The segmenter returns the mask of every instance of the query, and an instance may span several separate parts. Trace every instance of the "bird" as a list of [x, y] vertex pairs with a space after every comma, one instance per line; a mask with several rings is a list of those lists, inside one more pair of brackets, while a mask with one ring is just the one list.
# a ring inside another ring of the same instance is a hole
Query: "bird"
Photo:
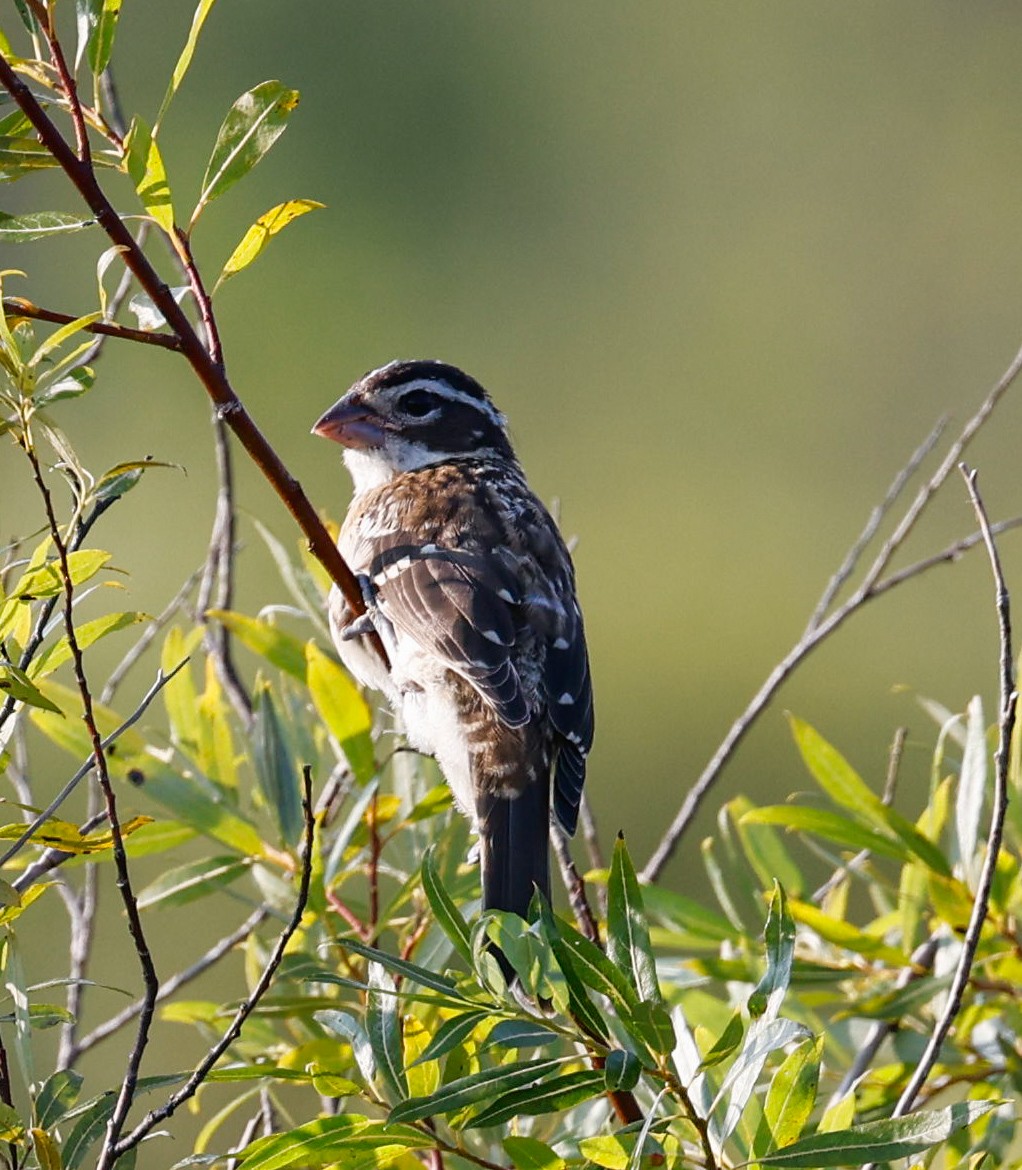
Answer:
[[[456, 366], [435, 360], [396, 360], [364, 374], [312, 427], [313, 434], [339, 442], [355, 491], [338, 537], [339, 550], [359, 582], [366, 613], [357, 617], [336, 585], [327, 599], [331, 634], [343, 664], [362, 685], [380, 691], [399, 717], [410, 747], [435, 758], [461, 811], [471, 820], [478, 835], [483, 909], [508, 911], [525, 918], [536, 889], [550, 900], [549, 836], [552, 816], [567, 835], [574, 836], [594, 729], [593, 695], [586, 639], [570, 553], [549, 511], [530, 489], [509, 437], [507, 421], [482, 385]], [[390, 659], [386, 665], [370, 643], [377, 633]]]

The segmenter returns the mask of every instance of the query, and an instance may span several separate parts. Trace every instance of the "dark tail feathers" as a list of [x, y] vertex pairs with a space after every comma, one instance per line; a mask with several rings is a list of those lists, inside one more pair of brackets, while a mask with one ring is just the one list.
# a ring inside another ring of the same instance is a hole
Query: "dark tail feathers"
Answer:
[[520, 796], [509, 798], [481, 794], [476, 802], [481, 850], [482, 909], [496, 909], [516, 913], [525, 919], [535, 886], [550, 900], [549, 837], [550, 813], [548, 775], [526, 785]]

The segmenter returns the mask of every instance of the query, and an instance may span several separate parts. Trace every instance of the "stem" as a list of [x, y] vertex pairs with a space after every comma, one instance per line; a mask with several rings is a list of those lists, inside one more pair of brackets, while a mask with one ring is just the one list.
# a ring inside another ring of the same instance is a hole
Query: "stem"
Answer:
[[91, 741], [92, 755], [111, 830], [117, 887], [126, 913], [128, 928], [140, 965], [144, 987], [143, 1004], [134, 1043], [128, 1057], [123, 1082], [107, 1127], [107, 1137], [96, 1170], [109, 1170], [114, 1160], [113, 1151], [133, 1101], [143, 1054], [148, 1043], [159, 982], [143, 928], [136, 898], [134, 894], [103, 742], [95, 720], [91, 691], [86, 677], [82, 652], [77, 640], [73, 617], [74, 593], [68, 559], [68, 550], [55, 515], [52, 498], [44, 480], [38, 458], [32, 445], [30, 434], [24, 436], [24, 447], [32, 468], [34, 478], [43, 499], [51, 534], [60, 561], [64, 596], [64, 625], [83, 708], [83, 718]]

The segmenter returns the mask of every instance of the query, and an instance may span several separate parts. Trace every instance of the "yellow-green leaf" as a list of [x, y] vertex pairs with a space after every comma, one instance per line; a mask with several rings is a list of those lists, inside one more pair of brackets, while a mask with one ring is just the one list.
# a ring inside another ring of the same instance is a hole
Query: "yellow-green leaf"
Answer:
[[204, 23], [216, 0], [199, 0], [186, 43], [174, 68], [170, 84], [160, 107], [153, 130], [154, 136], [189, 67]]
[[364, 783], [371, 779], [376, 769], [371, 733], [372, 717], [367, 703], [355, 684], [342, 667], [310, 641], [306, 644], [307, 682], [312, 700], [328, 729], [341, 745], [357, 778]]
[[[52, 596], [61, 592], [63, 588], [63, 579], [60, 562], [53, 560], [35, 568], [30, 567], [18, 582], [10, 595], [11, 599], [26, 601]], [[68, 568], [73, 586], [78, 586], [92, 577], [110, 561], [111, 553], [100, 550], [79, 550], [68, 554]]]
[[303, 682], [306, 677], [306, 660], [304, 643], [269, 623], [236, 612], [223, 610], [209, 610], [206, 615], [219, 621], [244, 644], [273, 665]]
[[217, 281], [218, 286], [255, 261], [272, 238], [295, 219], [310, 211], [322, 208], [325, 204], [309, 199], [293, 199], [277, 205], [259, 217], [247, 231], [226, 262]]
[[174, 215], [169, 184], [160, 150], [147, 124], [137, 115], [133, 121], [125, 142], [125, 158], [128, 172], [145, 209], [165, 232], [172, 233], [174, 228]]

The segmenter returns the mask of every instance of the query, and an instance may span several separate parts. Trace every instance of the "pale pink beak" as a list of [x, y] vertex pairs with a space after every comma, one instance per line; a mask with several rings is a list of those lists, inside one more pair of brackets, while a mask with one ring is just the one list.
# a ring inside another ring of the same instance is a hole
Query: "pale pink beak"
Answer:
[[319, 418], [312, 429], [312, 433], [335, 441], [346, 447], [358, 449], [376, 448], [383, 445], [385, 435], [381, 417], [363, 401], [356, 397], [346, 397], [340, 400]]

